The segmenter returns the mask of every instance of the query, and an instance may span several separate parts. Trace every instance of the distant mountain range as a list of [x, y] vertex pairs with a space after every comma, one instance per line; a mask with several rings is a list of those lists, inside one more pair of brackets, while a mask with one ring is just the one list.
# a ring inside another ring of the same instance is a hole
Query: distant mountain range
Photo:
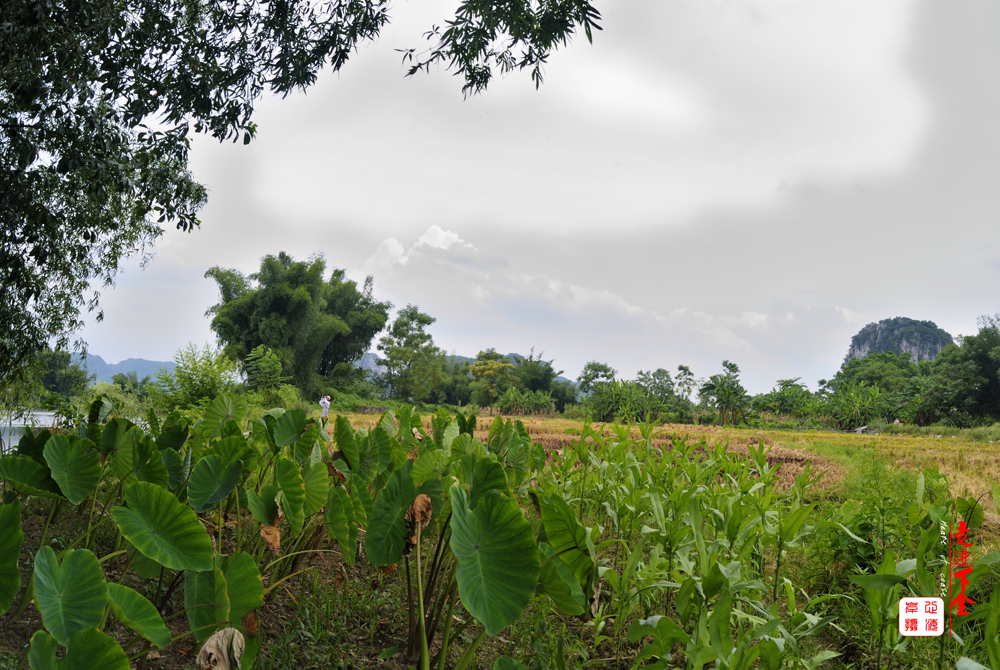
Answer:
[[71, 362], [85, 369], [89, 375], [96, 375], [96, 380], [111, 383], [114, 375], [119, 373], [124, 374], [134, 371], [140, 381], [147, 376], [153, 378], [158, 370], [162, 368], [169, 372], [173, 371], [177, 364], [172, 361], [152, 361], [140, 358], [129, 358], [113, 364], [109, 364], [100, 356], [93, 354], [89, 354], [85, 357], [75, 353], [71, 357]]

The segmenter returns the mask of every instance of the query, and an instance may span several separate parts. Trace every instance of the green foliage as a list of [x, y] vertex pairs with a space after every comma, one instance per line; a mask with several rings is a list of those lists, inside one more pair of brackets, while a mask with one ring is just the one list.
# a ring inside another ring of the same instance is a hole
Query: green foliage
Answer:
[[24, 536], [21, 527], [21, 503], [19, 499], [0, 505], [0, 615], [6, 612], [10, 607], [16, 594], [22, 585], [18, 568], [18, 560]]
[[245, 277], [237, 271], [214, 267], [205, 273], [219, 284], [220, 302], [208, 310], [215, 331], [230, 357], [242, 361], [248, 376], [247, 383], [252, 390], [277, 387], [282, 370], [304, 394], [311, 396], [327, 384], [343, 390], [351, 388], [364, 374], [352, 365], [368, 350], [375, 335], [385, 327], [391, 303], [373, 300], [371, 277], [360, 291], [355, 282], [346, 280], [343, 270], [334, 270], [325, 281], [326, 263], [322, 257], [296, 262], [283, 251], [276, 256], [264, 256], [258, 273]]
[[253, 391], [259, 390], [272, 391], [278, 388], [283, 380], [281, 376], [282, 368], [281, 363], [274, 351], [262, 344], [253, 349], [246, 357], [243, 362], [243, 368], [246, 379], [246, 386], [248, 390]]
[[223, 353], [206, 344], [203, 349], [199, 349], [192, 342], [184, 349], [178, 350], [174, 357], [175, 369], [171, 372], [162, 369], [158, 372], [151, 392], [158, 405], [168, 409], [185, 408], [210, 401], [222, 394], [234, 391], [238, 382], [238, 368], [236, 363]]
[[162, 649], [168, 646], [171, 641], [171, 635], [155, 607], [144, 597], [131, 588], [118, 584], [107, 584], [108, 602], [117, 619], [124, 625]]
[[740, 383], [738, 366], [728, 361], [723, 361], [724, 373], [713, 375], [699, 388], [699, 395], [705, 402], [718, 411], [721, 423], [735, 425], [745, 420], [745, 411], [749, 404], [749, 398], [746, 391]]
[[578, 385], [580, 392], [586, 394], [591, 392], [593, 385], [597, 382], [611, 382], [615, 380], [617, 371], [606, 364], [595, 361], [590, 361], [584, 367], [577, 379]]
[[501, 396], [494, 401], [492, 405], [495, 410], [503, 414], [514, 415], [534, 415], [538, 414], [547, 415], [551, 414], [556, 410], [555, 401], [550, 393], [546, 391], [521, 390], [516, 388], [508, 388]]
[[586, 406], [595, 420], [604, 422], [615, 421], [633, 423], [645, 419], [656, 406], [655, 402], [648, 394], [645, 389], [636, 382], [620, 380], [598, 381], [590, 383], [591, 394], [586, 398]]
[[67, 646], [70, 636], [81, 630], [97, 627], [101, 622], [107, 602], [107, 589], [104, 575], [97, 557], [88, 550], [70, 550], [64, 556], [61, 563], [51, 547], [44, 545], [36, 555], [34, 569], [34, 597], [46, 628], [58, 642]]
[[388, 333], [379, 340], [378, 349], [386, 355], [378, 362], [386, 367], [386, 371], [375, 379], [386, 397], [417, 402], [426, 399], [439, 381], [436, 360], [441, 351], [433, 344], [433, 338], [425, 329], [437, 320], [421, 312], [416, 305], [409, 305], [398, 313]]
[[49, 348], [39, 353], [39, 356], [43, 370], [41, 381], [45, 390], [65, 396], [72, 396], [84, 390], [90, 380], [85, 370], [78, 365], [71, 362], [71, 354], [67, 351], [54, 351]]

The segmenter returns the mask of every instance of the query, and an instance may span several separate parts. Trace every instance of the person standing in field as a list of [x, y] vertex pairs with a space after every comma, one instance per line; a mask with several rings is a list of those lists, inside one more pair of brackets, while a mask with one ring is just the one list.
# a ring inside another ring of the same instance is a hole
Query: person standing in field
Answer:
[[330, 405], [330, 396], [324, 396], [320, 399], [319, 403], [322, 409], [321, 418], [325, 419], [328, 417], [328, 413]]

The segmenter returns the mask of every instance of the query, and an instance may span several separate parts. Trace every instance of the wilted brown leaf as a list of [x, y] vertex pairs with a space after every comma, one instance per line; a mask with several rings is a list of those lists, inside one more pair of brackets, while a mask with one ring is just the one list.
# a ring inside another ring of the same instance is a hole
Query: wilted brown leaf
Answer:
[[411, 522], [423, 529], [427, 527], [431, 519], [433, 510], [431, 500], [426, 494], [419, 494], [409, 508], [405, 516], [406, 520]]
[[196, 659], [196, 667], [200, 670], [232, 670], [240, 667], [240, 662], [245, 646], [245, 641], [242, 634], [234, 628], [228, 627], [214, 633], [203, 645]]
[[345, 568], [343, 564], [341, 563], [335, 573], [333, 578], [335, 585], [340, 586], [346, 581], [347, 577], [347, 573]]
[[379, 572], [383, 575], [388, 575], [392, 573], [396, 570], [397, 565], [395, 564], [384, 566], [378, 566]]
[[241, 625], [248, 635], [253, 636], [257, 636], [259, 628], [257, 614], [256, 610], [249, 610], [244, 616], [241, 622]]
[[262, 525], [260, 531], [261, 536], [265, 541], [271, 551], [276, 555], [278, 555], [280, 551], [280, 531], [276, 526]]
[[327, 465], [329, 477], [338, 479], [342, 482], [346, 482], [346, 475], [332, 464], [333, 463], [328, 463]]

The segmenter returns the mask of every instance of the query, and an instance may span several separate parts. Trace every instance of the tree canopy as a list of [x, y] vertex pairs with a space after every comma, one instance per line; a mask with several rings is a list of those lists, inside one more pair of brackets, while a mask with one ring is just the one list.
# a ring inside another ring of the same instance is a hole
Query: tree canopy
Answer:
[[434, 323], [436, 319], [419, 311], [418, 306], [410, 304], [399, 312], [387, 334], [379, 339], [378, 349], [386, 355], [378, 361], [387, 370], [375, 380], [383, 387], [384, 394], [388, 397], [418, 402], [424, 401], [439, 384], [441, 371], [437, 363], [443, 352], [434, 345], [432, 335], [426, 332], [426, 327]]
[[346, 280], [343, 270], [334, 270], [326, 280], [326, 264], [322, 257], [297, 262], [282, 251], [276, 256], [263, 257], [259, 271], [247, 277], [236, 270], [213, 267], [205, 275], [215, 279], [220, 288], [220, 302], [207, 311], [213, 317], [211, 325], [230, 358], [244, 362], [255, 348], [264, 345], [279, 359], [281, 372], [306, 394], [313, 394], [324, 386], [347, 387], [365, 374], [353, 366], [369, 348], [375, 336], [386, 324], [391, 303], [376, 301], [372, 295], [372, 282], [369, 276], [360, 291], [355, 282]]
[[[311, 2], [307, 0], [209, 2], [205, 0], [4, 0], [0, 36], [0, 221], [0, 379], [19, 373], [54, 336], [61, 348], [82, 325], [82, 309], [99, 310], [99, 294], [93, 286], [111, 286], [124, 259], [148, 252], [168, 223], [188, 232], [199, 225], [197, 213], [206, 201], [206, 189], [194, 180], [187, 165], [192, 132], [248, 143], [255, 137], [254, 105], [267, 92], [284, 95], [313, 84], [324, 67], [337, 72], [362, 43], [376, 39], [389, 18], [389, 0]], [[484, 91], [496, 72], [527, 68], [538, 85], [547, 56], [581, 27], [589, 40], [601, 17], [588, 0], [489, 2], [460, 0], [454, 18], [426, 33], [432, 44], [428, 51], [406, 50], [411, 74], [440, 62], [464, 77], [464, 93]]]

